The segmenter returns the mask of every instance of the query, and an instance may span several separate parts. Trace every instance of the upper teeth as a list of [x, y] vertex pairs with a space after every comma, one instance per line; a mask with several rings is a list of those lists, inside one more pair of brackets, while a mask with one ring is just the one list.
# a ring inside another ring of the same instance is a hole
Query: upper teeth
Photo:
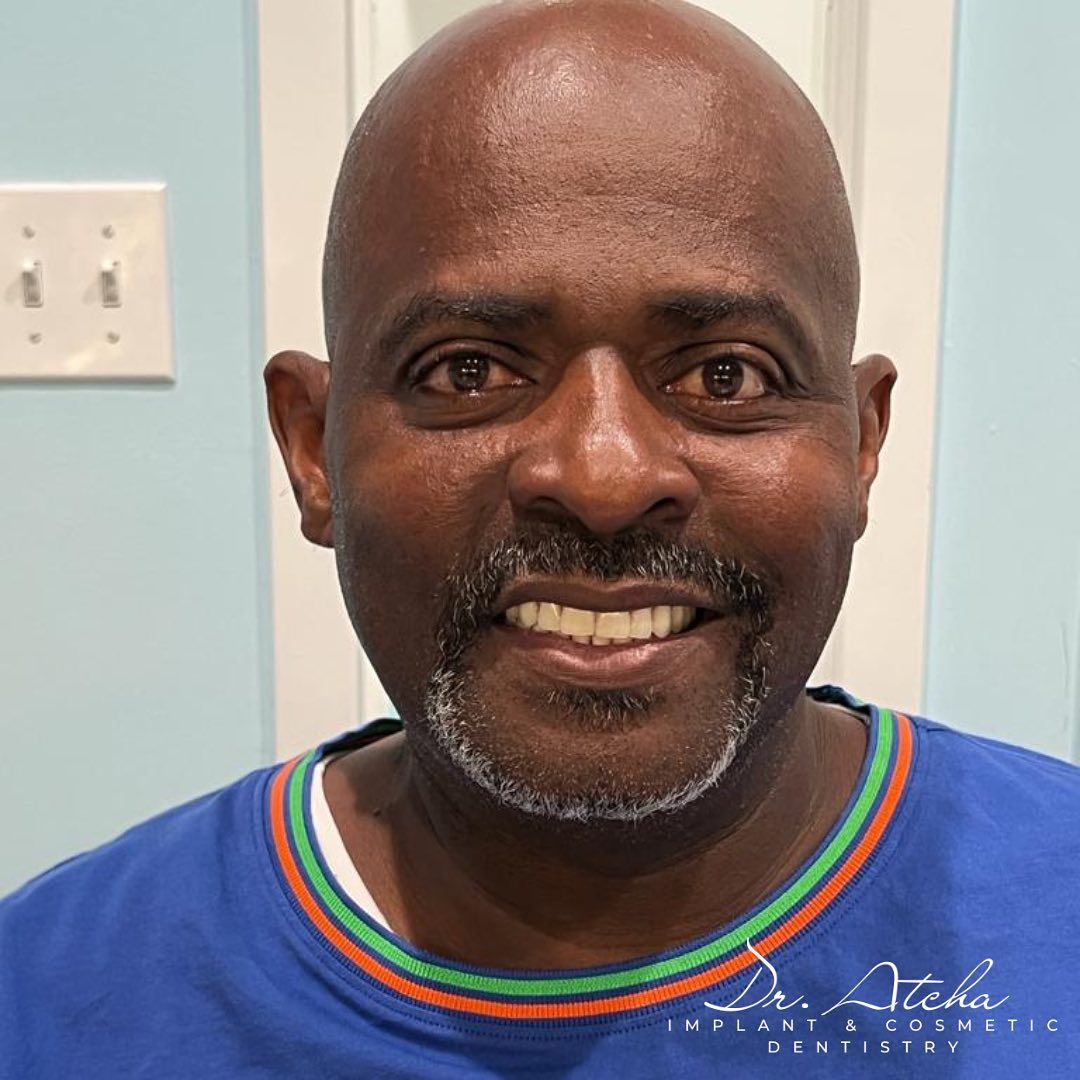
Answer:
[[662, 638], [684, 630], [693, 618], [695, 608], [681, 605], [662, 605], [622, 611], [592, 611], [546, 602], [529, 601], [506, 609], [505, 618], [508, 624], [527, 629], [556, 633], [579, 642], [597, 645], [624, 644], [636, 639]]

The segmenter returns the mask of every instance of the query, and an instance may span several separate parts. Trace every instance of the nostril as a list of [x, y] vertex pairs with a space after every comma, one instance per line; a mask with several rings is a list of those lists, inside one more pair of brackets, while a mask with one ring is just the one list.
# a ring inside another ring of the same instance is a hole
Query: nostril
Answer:
[[687, 516], [687, 509], [679, 499], [670, 496], [659, 499], [646, 513], [645, 518], [666, 523], [672, 521], [680, 520]]

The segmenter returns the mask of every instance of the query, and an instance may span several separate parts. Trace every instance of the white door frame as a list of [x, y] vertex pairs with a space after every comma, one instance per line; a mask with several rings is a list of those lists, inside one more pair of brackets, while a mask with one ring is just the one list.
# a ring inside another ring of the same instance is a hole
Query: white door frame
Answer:
[[[294, 0], [259, 0], [259, 38], [265, 337], [269, 352], [296, 347], [324, 357], [320, 294], [321, 253], [333, 181], [350, 126], [346, 7], [340, 3], [297, 4]], [[358, 648], [340, 596], [332, 552], [309, 545], [300, 534], [298, 509], [275, 442], [269, 439], [269, 461], [276, 751], [281, 758], [310, 747], [331, 732], [351, 726], [359, 715]]]
[[[922, 702], [940, 303], [952, 77], [952, 0], [816, 0], [817, 98], [847, 177], [859, 234], [864, 286], [857, 351], [888, 351], [901, 369], [889, 442], [872, 502], [871, 524], [857, 551], [848, 599], [816, 676], [848, 685], [857, 695], [916, 710]], [[291, 0], [259, 0], [259, 25], [266, 340], [271, 351], [291, 346], [324, 356], [320, 298], [321, 250], [334, 178], [351, 125], [389, 69], [409, 46], [403, 34], [402, 0], [336, 0], [302, 6]], [[332, 553], [308, 545], [300, 536], [296, 506], [276, 446], [270, 441], [272, 584], [274, 621], [276, 745], [279, 756], [292, 754], [369, 716], [384, 714], [390, 705], [356, 642], [341, 599]]]

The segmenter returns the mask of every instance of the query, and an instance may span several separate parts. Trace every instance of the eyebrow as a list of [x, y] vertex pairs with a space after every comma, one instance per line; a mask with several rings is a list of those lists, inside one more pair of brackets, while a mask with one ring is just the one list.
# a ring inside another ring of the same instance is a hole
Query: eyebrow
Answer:
[[[380, 355], [390, 355], [409, 339], [423, 330], [444, 322], [463, 321], [478, 323], [500, 331], [519, 330], [552, 319], [551, 304], [526, 296], [488, 292], [466, 293], [424, 292], [415, 295], [393, 318], [377, 344]], [[679, 331], [700, 331], [714, 325], [735, 321], [765, 322], [781, 330], [802, 355], [814, 355], [808, 336], [798, 319], [778, 294], [767, 292], [750, 294], [723, 290], [684, 290], [650, 299], [645, 306], [649, 317]]]
[[378, 350], [383, 356], [392, 353], [406, 341], [428, 327], [449, 321], [466, 321], [480, 323], [498, 330], [518, 330], [551, 318], [551, 306], [531, 298], [507, 294], [485, 293], [454, 293], [426, 292], [415, 295], [403, 309], [393, 317], [388, 328], [379, 341]]
[[648, 305], [650, 317], [678, 330], [701, 330], [713, 325], [734, 321], [761, 322], [771, 324], [787, 336], [800, 354], [811, 357], [815, 353], [802, 323], [778, 294], [769, 292], [749, 294], [725, 291], [706, 290], [677, 292], [651, 301]]

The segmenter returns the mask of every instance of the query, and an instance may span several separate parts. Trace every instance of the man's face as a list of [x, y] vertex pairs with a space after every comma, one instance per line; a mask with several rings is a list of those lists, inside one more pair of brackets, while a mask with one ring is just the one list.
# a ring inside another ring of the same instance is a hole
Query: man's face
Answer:
[[849, 360], [851, 316], [838, 301], [814, 225], [816, 188], [800, 169], [799, 132], [773, 117], [771, 138], [737, 116], [718, 124], [724, 102], [688, 87], [680, 74], [619, 92], [560, 54], [532, 59], [529, 75], [458, 110], [415, 116], [400, 138], [385, 140], [360, 213], [364, 242], [351, 261], [334, 349], [326, 433], [326, 465], [333, 496], [333, 536], [345, 600], [362, 644], [404, 718], [413, 748], [431, 767], [455, 769], [519, 809], [561, 817], [633, 817], [686, 804], [719, 780], [753, 723], [777, 719], [803, 687], [839, 609], [868, 484], [859, 463], [859, 420]]

